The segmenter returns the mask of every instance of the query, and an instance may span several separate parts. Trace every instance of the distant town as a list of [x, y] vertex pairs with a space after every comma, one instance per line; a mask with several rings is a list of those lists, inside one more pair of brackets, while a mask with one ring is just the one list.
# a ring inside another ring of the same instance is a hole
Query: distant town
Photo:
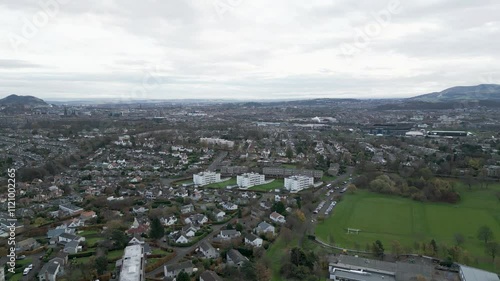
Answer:
[[[0, 198], [0, 280], [78, 281], [103, 280], [135, 281], [150, 280], [202, 281], [235, 280], [291, 280], [498, 281], [500, 270], [500, 205], [500, 113], [496, 101], [468, 101], [446, 100], [428, 101], [432, 98], [390, 100], [324, 99], [294, 101], [180, 102], [158, 101], [146, 103], [53, 103], [32, 97], [12, 95], [0, 100], [0, 175], [2, 179]], [[11, 246], [16, 254], [9, 258]], [[14, 220], [7, 210], [15, 212]]]

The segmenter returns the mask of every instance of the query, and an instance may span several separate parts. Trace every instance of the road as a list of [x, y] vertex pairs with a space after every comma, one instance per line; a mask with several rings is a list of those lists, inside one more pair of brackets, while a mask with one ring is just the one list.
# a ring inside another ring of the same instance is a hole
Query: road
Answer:
[[217, 154], [217, 155], [209, 166], [208, 166], [207, 170], [210, 171], [215, 171], [215, 170], [217, 167], [228, 154], [228, 152], [227, 151], [223, 151]]
[[157, 274], [164, 271], [164, 265], [177, 263], [181, 260], [188, 254], [195, 250], [195, 249], [199, 247], [199, 244], [203, 241], [211, 241], [214, 235], [218, 233], [221, 229], [225, 227], [229, 222], [224, 224], [218, 225], [212, 225], [212, 232], [208, 235], [193, 245], [189, 247], [173, 247], [176, 253], [176, 256], [165, 264], [159, 267], [153, 271], [147, 274], [147, 277], [156, 277]]
[[[33, 268], [27, 276], [22, 276], [21, 280], [25, 281], [32, 280], [36, 280], [35, 275], [36, 273], [40, 272], [41, 269], [43, 265], [43, 263], [40, 259], [40, 257], [44, 255], [47, 251], [42, 251], [42, 252], [32, 255], [26, 256], [26, 259], [31, 259], [31, 263], [33, 264]], [[4, 264], [9, 260], [5, 257], [1, 257], [0, 260], [0, 264]], [[21, 269], [24, 270], [25, 266]], [[7, 273], [7, 272], [8, 271], [4, 272]]]

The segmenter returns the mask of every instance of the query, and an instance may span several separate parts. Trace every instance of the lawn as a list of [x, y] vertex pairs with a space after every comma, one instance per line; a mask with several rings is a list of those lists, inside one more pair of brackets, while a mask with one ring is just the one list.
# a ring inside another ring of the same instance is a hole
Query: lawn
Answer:
[[236, 185], [236, 178], [231, 178], [231, 179], [224, 181], [216, 183], [213, 183], [205, 186], [203, 187], [214, 188], [226, 188], [227, 186]]
[[276, 189], [280, 189], [284, 187], [284, 179], [276, 179], [271, 182], [266, 184], [256, 186], [249, 188], [249, 190], [264, 191], [268, 191]]
[[278, 237], [272, 244], [269, 248], [266, 253], [266, 257], [271, 261], [272, 278], [270, 279], [273, 281], [278, 281], [285, 280], [280, 277], [279, 273], [281, 266], [282, 258], [287, 254], [290, 249], [297, 246], [297, 238], [291, 241], [287, 241], [281, 237]]
[[122, 258], [124, 252], [123, 248], [122, 250], [116, 250], [108, 252], [107, 256], [108, 260], [117, 260], [121, 258]]
[[[487, 190], [480, 190], [468, 191], [462, 186], [458, 187], [462, 199], [460, 203], [454, 205], [441, 203], [423, 203], [399, 197], [383, 195], [360, 190], [355, 194], [346, 194], [343, 199], [334, 210], [334, 214], [316, 227], [316, 234], [318, 238], [328, 243], [333, 243], [339, 246], [352, 249], [358, 247], [364, 250], [366, 244], [372, 244], [376, 239], [381, 240], [387, 252], [391, 250], [391, 241], [398, 240], [404, 247], [412, 249], [415, 242], [429, 242], [434, 238], [439, 245], [443, 244], [450, 246], [455, 245], [454, 234], [461, 233], [465, 238], [465, 242], [462, 247], [467, 250], [472, 258], [478, 258], [482, 267], [488, 270], [493, 270], [493, 264], [488, 262], [484, 249], [483, 243], [476, 238], [478, 228], [483, 225], [489, 226], [493, 231], [496, 238], [500, 238], [500, 201], [494, 196], [495, 192], [500, 191], [500, 185], [492, 186]], [[347, 228], [361, 229], [360, 234], [347, 234]]]

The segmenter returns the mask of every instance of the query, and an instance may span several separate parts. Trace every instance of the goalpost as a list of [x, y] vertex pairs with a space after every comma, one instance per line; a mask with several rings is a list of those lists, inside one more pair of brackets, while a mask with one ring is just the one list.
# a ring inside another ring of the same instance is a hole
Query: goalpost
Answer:
[[356, 233], [354, 234], [359, 234], [360, 229], [347, 228], [347, 234]]

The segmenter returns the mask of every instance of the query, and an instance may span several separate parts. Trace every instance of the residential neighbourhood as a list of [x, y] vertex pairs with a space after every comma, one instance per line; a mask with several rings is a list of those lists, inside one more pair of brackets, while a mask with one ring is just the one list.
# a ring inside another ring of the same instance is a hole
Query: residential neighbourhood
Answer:
[[[38, 125], [33, 117], [37, 109], [23, 109], [22, 114], [13, 115], [32, 125], [0, 128], [0, 143], [3, 165], [17, 169], [15, 222], [17, 267], [14, 274], [9, 272], [6, 255], [0, 261], [4, 266], [5, 280], [172, 280], [185, 273], [193, 280], [295, 280], [300, 276], [310, 276], [311, 280], [352, 280], [378, 269], [348, 259], [356, 256], [372, 266], [371, 259], [388, 262], [380, 267], [387, 267], [386, 280], [412, 280], [416, 275], [398, 279], [401, 268], [415, 273], [420, 269], [411, 267], [412, 254], [426, 256], [423, 276], [429, 280], [458, 280], [476, 270], [495, 273], [493, 257], [483, 249], [496, 239], [478, 240], [476, 231], [453, 230], [452, 235], [428, 238], [425, 233], [403, 238], [412, 226], [388, 240], [383, 240], [384, 255], [377, 257], [373, 241], [365, 240], [384, 231], [374, 219], [363, 219], [382, 211], [385, 217], [414, 215], [413, 220], [425, 218], [420, 206], [447, 206], [459, 212], [470, 207], [459, 205], [489, 200], [473, 206], [494, 212], [500, 164], [498, 134], [500, 115], [488, 109], [410, 110], [404, 113], [389, 111], [373, 112], [367, 109], [384, 105], [380, 102], [335, 101], [327, 105], [313, 103], [309, 106], [285, 105], [273, 115], [264, 115], [273, 104], [258, 107], [240, 104], [229, 107], [217, 104], [168, 106], [169, 111], [160, 111], [161, 106], [107, 108], [78, 106], [68, 107], [58, 106], [45, 108]], [[375, 196], [387, 196], [379, 201], [402, 199], [402, 211], [384, 211], [385, 205], [373, 205]], [[3, 212], [0, 216], [0, 236], [7, 241], [11, 228], [9, 216]], [[0, 204], [7, 209], [7, 193], [1, 192]], [[485, 194], [481, 199], [467, 199], [470, 194]], [[362, 205], [367, 207], [364, 214], [355, 213]], [[437, 272], [446, 272], [447, 279], [439, 279]], [[154, 118], [161, 112], [169, 118]], [[349, 201], [362, 197], [364, 203]], [[497, 237], [495, 225], [488, 225]], [[437, 251], [429, 249], [431, 239]], [[211, 122], [212, 130], [205, 129], [207, 122]], [[395, 224], [390, 221], [383, 226], [389, 228]], [[0, 248], [7, 253], [6, 241]]]

